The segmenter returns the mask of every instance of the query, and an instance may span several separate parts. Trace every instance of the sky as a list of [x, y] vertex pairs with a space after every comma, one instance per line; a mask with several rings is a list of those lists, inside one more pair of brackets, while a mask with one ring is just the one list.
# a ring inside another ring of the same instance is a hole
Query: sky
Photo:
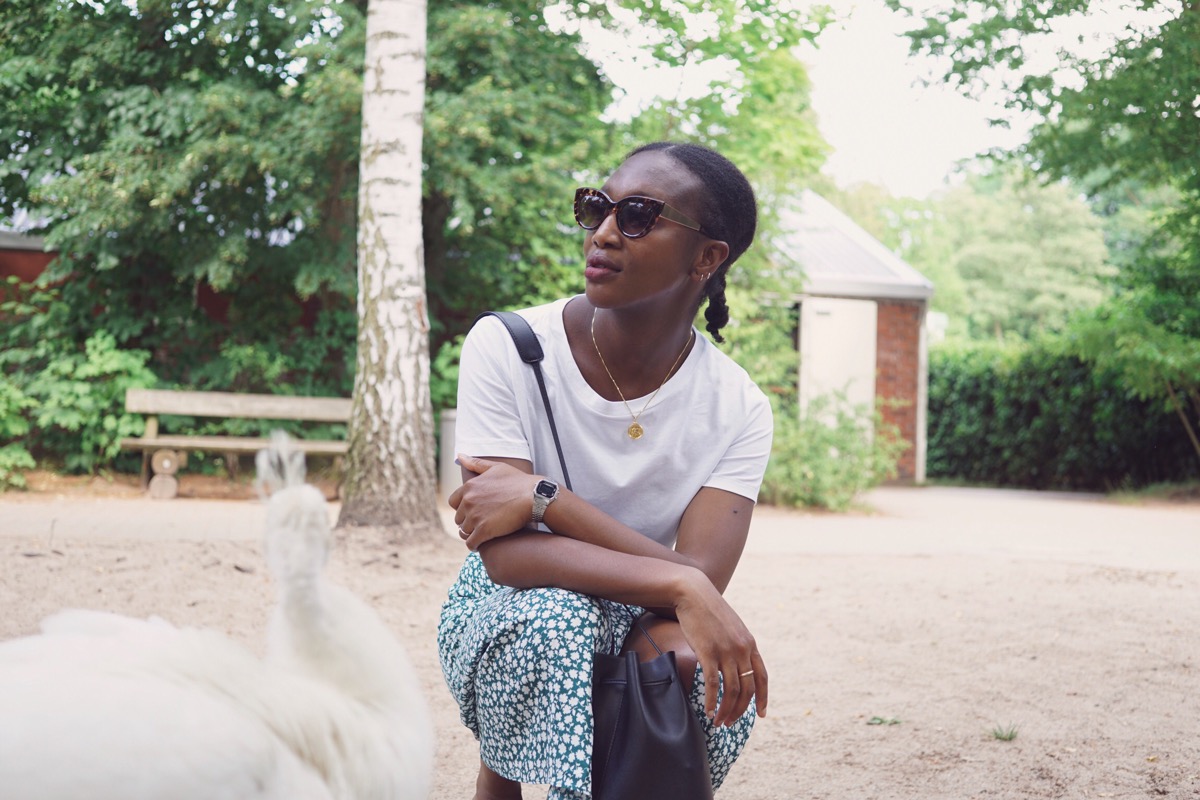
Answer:
[[[797, 53], [809, 69], [813, 102], [821, 132], [833, 148], [824, 171], [841, 187], [864, 181], [882, 185], [894, 195], [923, 198], [943, 186], [958, 161], [993, 147], [1013, 147], [1025, 141], [1027, 125], [1006, 129], [990, 126], [987, 119], [1005, 115], [999, 105], [967, 99], [945, 86], [922, 86], [920, 79], [929, 75], [934, 62], [927, 57], [910, 56], [903, 31], [913, 26], [906, 18], [887, 9], [883, 0], [821, 0], [832, 7], [840, 20], [822, 31], [816, 47], [802, 46]], [[720, 65], [691, 63], [684, 74], [659, 66], [617, 34], [597, 25], [584, 30], [585, 47], [604, 63], [609, 77], [627, 93], [608, 110], [614, 120], [632, 116], [650, 95], [696, 96], [707, 91], [709, 79], [722, 73]]]
[[882, 185], [894, 195], [923, 198], [943, 186], [958, 161], [992, 147], [1013, 147], [1023, 142], [1028, 130], [1021, 126], [1006, 129], [989, 126], [988, 118], [1002, 115], [999, 105], [966, 99], [947, 86], [920, 86], [920, 79], [930, 75], [934, 64], [928, 57], [910, 57], [903, 31], [912, 25], [906, 18], [887, 9], [881, 0], [831, 0], [830, 4], [845, 20], [822, 31], [817, 49], [805, 47], [799, 55], [808, 66], [812, 85], [812, 101], [822, 133], [833, 149], [824, 170], [842, 187], [862, 181]]

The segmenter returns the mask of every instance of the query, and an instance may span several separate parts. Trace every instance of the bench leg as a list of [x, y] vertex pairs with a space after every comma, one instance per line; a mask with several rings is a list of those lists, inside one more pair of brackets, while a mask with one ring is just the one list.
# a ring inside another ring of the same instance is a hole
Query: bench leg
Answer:
[[155, 474], [149, 483], [148, 490], [151, 497], [157, 499], [173, 499], [178, 493], [178, 481], [174, 473], [178, 470], [180, 459], [175, 451], [167, 449], [160, 449], [153, 454], [151, 461], [151, 466]]

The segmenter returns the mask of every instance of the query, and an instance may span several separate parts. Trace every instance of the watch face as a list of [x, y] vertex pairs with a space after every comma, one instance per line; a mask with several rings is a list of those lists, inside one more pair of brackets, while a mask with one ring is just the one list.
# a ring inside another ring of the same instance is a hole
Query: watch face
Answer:
[[542, 480], [535, 486], [535, 493], [543, 497], [550, 498], [555, 496], [558, 488], [556, 484], [546, 480]]

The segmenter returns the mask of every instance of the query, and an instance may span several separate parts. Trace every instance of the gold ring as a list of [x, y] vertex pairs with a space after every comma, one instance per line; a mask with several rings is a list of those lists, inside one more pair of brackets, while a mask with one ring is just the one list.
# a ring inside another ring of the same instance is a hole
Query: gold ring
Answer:
[[752, 669], [745, 672], [740, 673], [738, 677], [743, 678], [754, 674], [754, 670]]

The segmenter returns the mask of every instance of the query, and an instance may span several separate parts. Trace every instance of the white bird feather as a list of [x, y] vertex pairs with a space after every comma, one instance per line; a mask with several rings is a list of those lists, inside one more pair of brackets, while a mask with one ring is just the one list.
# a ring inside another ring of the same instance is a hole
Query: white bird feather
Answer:
[[323, 579], [331, 534], [324, 497], [303, 481], [303, 455], [279, 437], [258, 457], [259, 480], [276, 488], [268, 502], [266, 553], [280, 598], [269, 626], [268, 653], [264, 660], [217, 632], [173, 626], [159, 618], [140, 620], [96, 611], [68, 610], [43, 620], [41, 635], [0, 643], [0, 796], [17, 800], [245, 800], [421, 800], [428, 796], [434, 738], [419, 683], [403, 648], [375, 611], [348, 591]]

